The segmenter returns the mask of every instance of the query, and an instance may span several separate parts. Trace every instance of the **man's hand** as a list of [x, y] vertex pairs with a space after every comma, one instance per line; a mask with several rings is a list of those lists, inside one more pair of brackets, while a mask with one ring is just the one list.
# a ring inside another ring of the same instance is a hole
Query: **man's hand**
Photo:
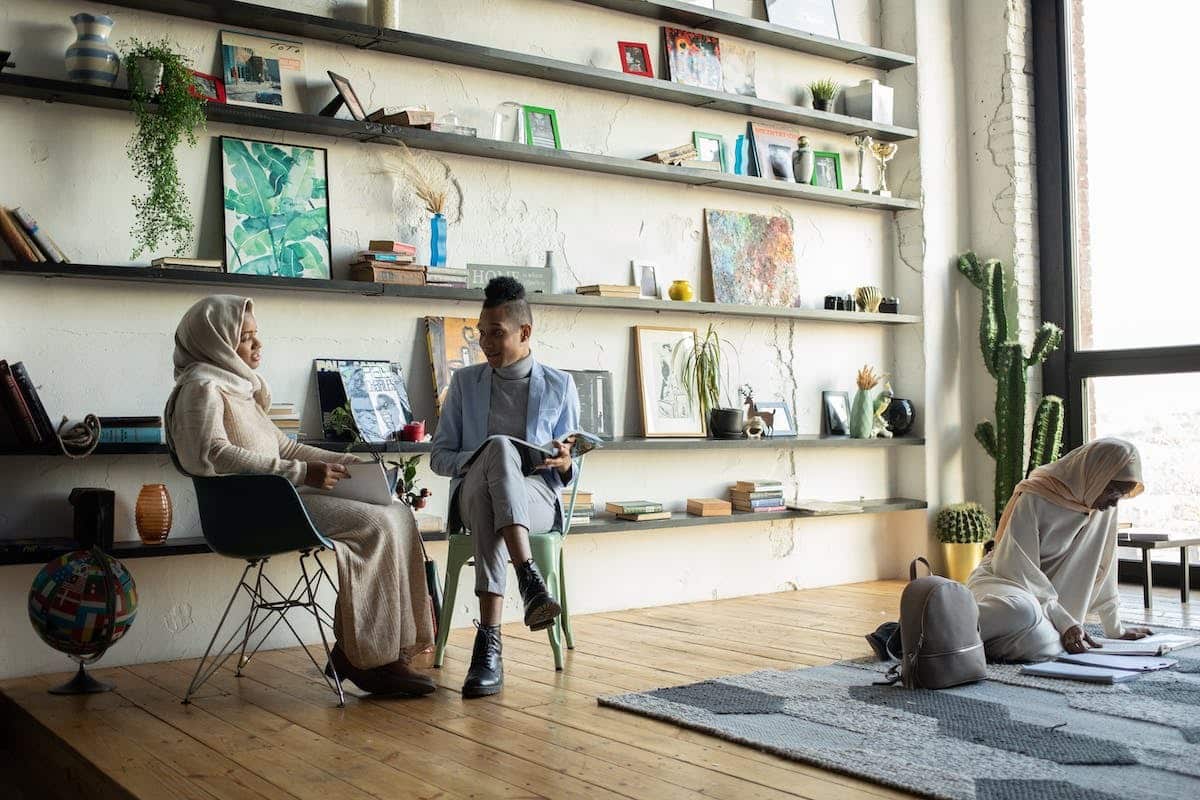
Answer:
[[1101, 648], [1102, 646], [1098, 643], [1077, 624], [1072, 626], [1062, 633], [1061, 638], [1062, 645], [1067, 652], [1071, 654], [1078, 654], [1086, 652], [1090, 648]]
[[556, 442], [552, 442], [557, 451], [557, 455], [544, 460], [541, 466], [543, 468], [555, 468], [562, 475], [568, 474], [572, 466], [572, 461], [570, 455], [570, 445], [565, 443]]
[[1131, 626], [1126, 628], [1124, 633], [1120, 638], [1123, 640], [1138, 640], [1153, 635], [1153, 631], [1147, 627], [1137, 626]]
[[348, 467], [344, 464], [315, 461], [308, 461], [305, 484], [310, 487], [327, 490], [332, 489], [340, 479], [350, 479]]

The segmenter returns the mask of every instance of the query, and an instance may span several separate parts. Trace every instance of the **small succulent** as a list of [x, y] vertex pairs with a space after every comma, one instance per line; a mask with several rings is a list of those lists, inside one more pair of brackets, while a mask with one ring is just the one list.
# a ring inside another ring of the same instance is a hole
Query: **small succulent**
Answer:
[[992, 538], [993, 532], [992, 520], [989, 515], [979, 503], [959, 503], [946, 506], [937, 515], [935, 523], [937, 537], [941, 543], [954, 544], [986, 542]]
[[808, 87], [815, 101], [832, 101], [841, 89], [840, 85], [831, 78], [827, 78], [812, 82]]

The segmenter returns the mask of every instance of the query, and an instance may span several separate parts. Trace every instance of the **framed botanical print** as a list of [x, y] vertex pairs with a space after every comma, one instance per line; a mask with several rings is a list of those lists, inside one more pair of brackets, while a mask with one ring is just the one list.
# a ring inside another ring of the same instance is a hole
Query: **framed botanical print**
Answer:
[[634, 330], [644, 436], [648, 438], [663, 437], [705, 437], [705, 425], [695, 387], [687, 380], [685, 368], [688, 356], [694, 348], [696, 329], [648, 326], [635, 326]]

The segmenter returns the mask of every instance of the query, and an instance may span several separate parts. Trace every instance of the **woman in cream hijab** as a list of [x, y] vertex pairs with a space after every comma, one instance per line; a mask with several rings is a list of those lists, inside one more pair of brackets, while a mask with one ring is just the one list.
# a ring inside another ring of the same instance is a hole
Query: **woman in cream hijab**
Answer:
[[1134, 445], [1119, 439], [1099, 439], [1077, 449], [1051, 464], [1039, 468], [1017, 486], [1000, 520], [993, 549], [966, 581], [978, 602], [980, 631], [988, 658], [994, 661], [1037, 661], [1053, 659], [1064, 650], [1077, 654], [1097, 645], [1081, 626], [1088, 613], [1097, 613], [1108, 638], [1140, 639], [1151, 632], [1141, 627], [1123, 628], [1119, 620], [1116, 547], [1117, 501], [1143, 492], [1140, 459]]
[[[174, 361], [176, 383], [165, 408], [167, 441], [184, 469], [191, 475], [280, 474], [296, 485], [328, 490], [347, 474], [346, 465], [359, 459], [301, 444], [287, 438], [268, 417], [271, 399], [268, 385], [256, 372], [263, 356], [251, 299], [218, 294], [198, 301], [185, 313], [176, 331]], [[337, 639], [331, 658], [340, 678], [349, 678], [364, 691], [388, 694], [427, 694], [437, 688], [429, 677], [408, 667], [410, 657], [426, 649], [432, 643], [432, 618], [426, 590], [419, 536], [412, 513], [400, 504], [384, 507], [308, 492], [301, 497], [316, 527], [335, 542], [339, 588], [334, 628]]]

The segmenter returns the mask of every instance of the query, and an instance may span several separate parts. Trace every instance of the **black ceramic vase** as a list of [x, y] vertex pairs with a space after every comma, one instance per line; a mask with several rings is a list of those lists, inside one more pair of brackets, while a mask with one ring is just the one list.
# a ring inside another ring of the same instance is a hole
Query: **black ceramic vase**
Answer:
[[742, 426], [742, 417], [743, 413], [741, 409], [727, 408], [712, 408], [709, 414], [709, 432], [712, 437], [718, 439], [731, 439], [743, 437]]
[[898, 398], [892, 398], [884, 414], [884, 420], [888, 429], [895, 436], [903, 436], [910, 431], [915, 421], [915, 409], [912, 402], [906, 399]]

